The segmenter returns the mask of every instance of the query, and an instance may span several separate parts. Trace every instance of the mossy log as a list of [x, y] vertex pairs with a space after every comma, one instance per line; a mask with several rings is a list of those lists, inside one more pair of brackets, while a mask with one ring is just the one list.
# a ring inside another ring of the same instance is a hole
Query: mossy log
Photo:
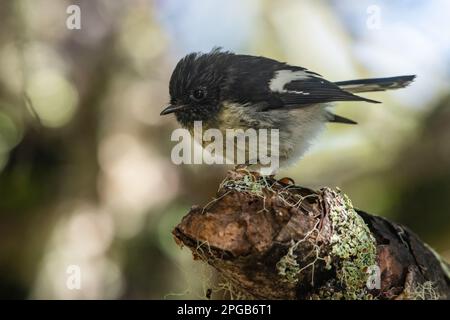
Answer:
[[353, 208], [349, 199], [339, 191], [326, 188], [316, 191], [294, 185], [289, 179], [276, 180], [272, 177], [262, 177], [244, 170], [229, 171], [227, 177], [220, 186], [216, 198], [204, 207], [194, 206], [173, 232], [177, 244], [186, 246], [193, 252], [194, 258], [201, 259], [213, 266], [240, 297], [262, 299], [450, 299], [450, 286], [449, 267], [436, 253], [407, 228], [378, 216], [374, 216]]

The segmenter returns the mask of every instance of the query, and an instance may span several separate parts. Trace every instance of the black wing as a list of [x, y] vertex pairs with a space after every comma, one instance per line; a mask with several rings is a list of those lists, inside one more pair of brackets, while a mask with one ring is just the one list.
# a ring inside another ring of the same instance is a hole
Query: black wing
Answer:
[[229, 99], [240, 103], [257, 104], [263, 105], [260, 110], [262, 111], [271, 109], [286, 108], [294, 108], [306, 106], [313, 104], [323, 103], [335, 101], [363, 101], [375, 103], [380, 102], [360, 97], [342, 89], [337, 85], [324, 79], [318, 74], [301, 67], [293, 66], [269, 58], [244, 55], [233, 55], [229, 61], [228, 73], [227, 80], [222, 84], [221, 91], [223, 99]]
[[380, 103], [377, 101], [358, 96], [339, 88], [339, 86], [320, 77], [312, 74], [306, 73], [308, 76], [298, 80], [294, 80], [287, 82], [279, 92], [273, 92], [273, 94], [278, 96], [286, 107], [299, 107], [314, 104], [338, 101], [362, 101], [374, 103]]

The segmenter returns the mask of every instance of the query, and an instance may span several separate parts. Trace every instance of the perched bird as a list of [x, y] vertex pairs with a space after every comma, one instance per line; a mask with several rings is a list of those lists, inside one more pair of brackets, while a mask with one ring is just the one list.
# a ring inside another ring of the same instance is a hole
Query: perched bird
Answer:
[[322, 130], [327, 122], [350, 124], [357, 124], [354, 121], [332, 113], [330, 108], [335, 101], [356, 101], [374, 103], [380, 102], [353, 94], [356, 93], [381, 91], [406, 87], [415, 79], [414, 75], [333, 82], [326, 80], [319, 74], [298, 66], [294, 66], [265, 57], [235, 54], [214, 48], [210, 53], [191, 53], [180, 60], [176, 66], [171, 77], [169, 86], [170, 98], [170, 105], [162, 111], [161, 115], [174, 113], [177, 120], [183, 127], [192, 130], [194, 121], [201, 121], [206, 128], [216, 128], [222, 131], [229, 129], [279, 129], [279, 162], [281, 167], [294, 163], [303, 155], [313, 140]]

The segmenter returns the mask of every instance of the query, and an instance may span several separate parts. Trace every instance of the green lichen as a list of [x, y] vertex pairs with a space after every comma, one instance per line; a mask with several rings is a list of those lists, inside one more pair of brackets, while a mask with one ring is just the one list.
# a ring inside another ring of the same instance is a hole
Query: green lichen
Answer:
[[293, 283], [293, 284], [297, 283], [299, 274], [301, 269], [299, 264], [297, 261], [297, 256], [295, 252], [300, 242], [296, 242], [292, 241], [290, 246], [286, 255], [281, 258], [277, 263], [276, 266], [278, 273], [282, 278], [286, 282]]
[[[314, 286], [314, 275], [316, 263], [320, 260], [326, 260], [320, 256], [321, 248], [316, 242], [317, 234], [320, 232], [318, 228], [319, 220], [316, 225], [301, 239], [297, 241], [292, 240], [289, 248], [287, 254], [280, 259], [276, 265], [277, 270], [282, 280], [293, 284], [297, 283], [302, 272], [307, 269], [311, 268], [311, 285]], [[296, 252], [300, 244], [305, 243], [305, 245], [311, 247], [310, 252], [304, 256], [302, 260], [307, 260], [309, 257], [309, 262], [302, 266], [298, 262], [298, 255], [294, 252]]]
[[[287, 253], [276, 263], [277, 270], [283, 281], [296, 284], [303, 270], [312, 267], [312, 285], [314, 282], [314, 266], [320, 260], [325, 262], [325, 269], [334, 269], [336, 273], [336, 278], [329, 281], [319, 288], [316, 294], [312, 295], [311, 299], [373, 299], [372, 295], [368, 292], [366, 284], [369, 276], [366, 272], [369, 267], [376, 265], [376, 242], [364, 221], [355, 211], [349, 198], [338, 190], [325, 189], [327, 196], [323, 199], [328, 202], [330, 223], [331, 227], [330, 248], [326, 256], [320, 256], [321, 248], [313, 241], [312, 232], [320, 232], [316, 227], [302, 239], [296, 242], [292, 241]], [[307, 240], [313, 246], [313, 250], [316, 254], [315, 259], [304, 267], [300, 266], [296, 252], [299, 244]]]
[[328, 189], [327, 191], [332, 194], [328, 198], [330, 211], [329, 216], [332, 228], [332, 234], [330, 243], [331, 247], [330, 257], [333, 266], [336, 270], [336, 276], [339, 283], [344, 289], [337, 295], [333, 293], [333, 298], [352, 299], [372, 299], [372, 296], [368, 293], [366, 285], [368, 275], [366, 272], [369, 267], [376, 264], [376, 242], [367, 226], [362, 218], [356, 213], [350, 200], [347, 196], [339, 191], [335, 191]]

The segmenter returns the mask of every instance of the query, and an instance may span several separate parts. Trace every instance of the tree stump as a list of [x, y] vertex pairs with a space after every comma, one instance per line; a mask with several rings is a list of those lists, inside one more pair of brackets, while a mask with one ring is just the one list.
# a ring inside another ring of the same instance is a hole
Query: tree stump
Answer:
[[231, 171], [219, 187], [216, 198], [204, 207], [194, 206], [173, 231], [177, 244], [190, 248], [195, 259], [201, 259], [215, 268], [241, 298], [272, 299], [450, 299], [450, 278], [449, 265], [407, 228], [378, 216], [374, 216], [353, 208], [350, 199], [340, 191], [327, 188], [316, 191], [294, 185], [290, 179], [277, 180], [272, 177], [266, 177], [244, 170]]

